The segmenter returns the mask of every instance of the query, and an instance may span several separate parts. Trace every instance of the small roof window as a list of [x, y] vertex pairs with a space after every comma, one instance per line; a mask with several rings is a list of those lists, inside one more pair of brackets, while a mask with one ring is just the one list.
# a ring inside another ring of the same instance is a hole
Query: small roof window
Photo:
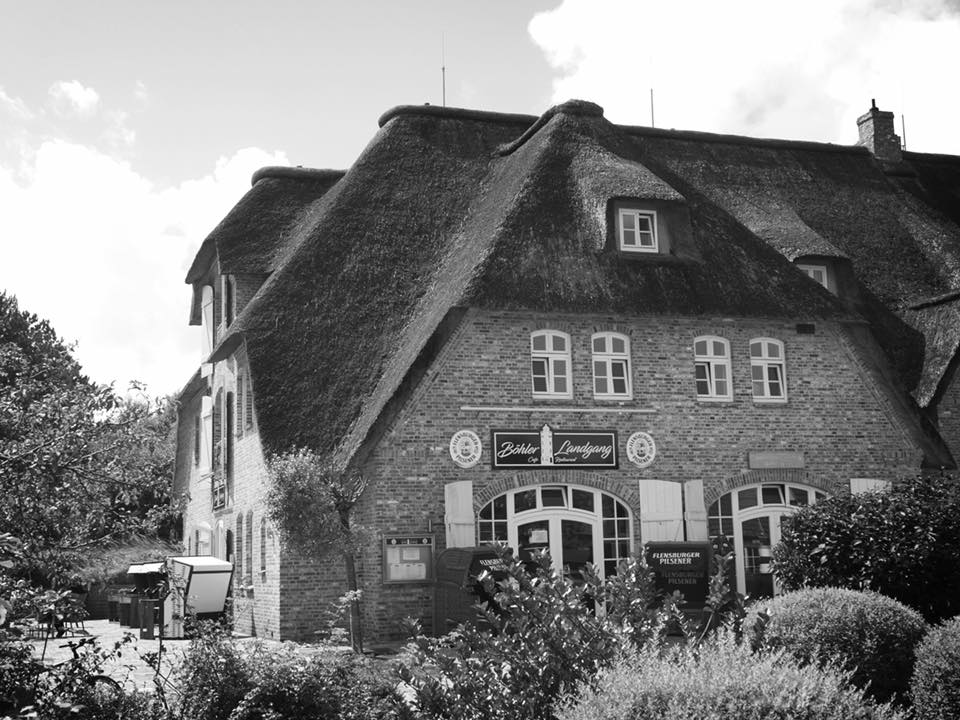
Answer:
[[624, 252], [659, 253], [659, 244], [657, 234], [656, 212], [651, 210], [642, 210], [634, 208], [626, 208], [620, 207], [617, 213], [617, 232], [619, 249]]

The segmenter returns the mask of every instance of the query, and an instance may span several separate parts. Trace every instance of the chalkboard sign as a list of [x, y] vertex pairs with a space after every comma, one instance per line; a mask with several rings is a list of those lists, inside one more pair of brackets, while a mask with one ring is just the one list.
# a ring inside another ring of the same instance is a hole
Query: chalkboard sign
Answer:
[[709, 580], [711, 572], [711, 547], [709, 543], [701, 542], [648, 542], [645, 548], [647, 562], [655, 575], [655, 581], [658, 589], [668, 594], [678, 591], [683, 595], [685, 601], [683, 607], [695, 609], [705, 606], [709, 591]]

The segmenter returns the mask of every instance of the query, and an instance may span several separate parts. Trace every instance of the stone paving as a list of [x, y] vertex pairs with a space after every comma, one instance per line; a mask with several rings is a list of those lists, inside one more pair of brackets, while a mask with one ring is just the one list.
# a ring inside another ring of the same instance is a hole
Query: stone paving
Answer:
[[[143, 656], [158, 653], [162, 643], [163, 655], [161, 666], [160, 681], [164, 682], [181, 660], [190, 640], [152, 639], [140, 639], [138, 629], [122, 626], [118, 623], [105, 620], [89, 620], [84, 623], [85, 632], [70, 632], [59, 638], [51, 637], [47, 640], [44, 662], [58, 663], [71, 659], [73, 653], [67, 643], [80, 641], [85, 637], [94, 637], [102, 649], [111, 650], [120, 642], [120, 656], [104, 665], [104, 673], [109, 675], [129, 689], [154, 690], [157, 676], [156, 670], [144, 660]], [[290, 644], [298, 652], [307, 655], [323, 652], [350, 652], [348, 647], [339, 648], [319, 645]], [[285, 644], [279, 641], [248, 637], [239, 637], [237, 642], [254, 644], [259, 643], [269, 647], [280, 647]], [[391, 657], [398, 648], [399, 643], [381, 648], [376, 654], [380, 658]], [[39, 658], [44, 651], [44, 639], [29, 639], [35, 650], [35, 655]], [[130, 635], [134, 638], [128, 643], [123, 642], [126, 635]]]

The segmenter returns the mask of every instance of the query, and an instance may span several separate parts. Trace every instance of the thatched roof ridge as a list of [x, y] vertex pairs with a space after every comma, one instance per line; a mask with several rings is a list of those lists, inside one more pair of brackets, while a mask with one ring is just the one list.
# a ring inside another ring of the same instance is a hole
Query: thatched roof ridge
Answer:
[[205, 239], [184, 281], [191, 284], [203, 278], [213, 257], [218, 259], [221, 273], [233, 274], [267, 274], [276, 268], [276, 255], [293, 235], [290, 231], [302, 213], [325, 194], [343, 175], [343, 171], [313, 170], [271, 167], [262, 169], [253, 175], [253, 186]]
[[946, 296], [934, 303], [928, 303], [915, 306], [903, 314], [904, 318], [909, 324], [922, 332], [924, 337], [922, 374], [913, 394], [920, 406], [925, 407], [935, 400], [960, 347], [960, 293], [954, 293], [952, 298]]

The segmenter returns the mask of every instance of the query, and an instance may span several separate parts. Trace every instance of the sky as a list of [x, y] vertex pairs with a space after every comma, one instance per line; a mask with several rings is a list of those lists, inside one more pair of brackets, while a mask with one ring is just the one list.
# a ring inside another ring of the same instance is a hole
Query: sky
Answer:
[[329, 2], [325, 0], [96, 0], [0, 0], [0, 290], [16, 296], [22, 308], [47, 319], [69, 344], [91, 378], [125, 391], [131, 379], [144, 383], [154, 396], [177, 392], [200, 363], [200, 329], [188, 325], [190, 291], [183, 278], [203, 239], [249, 188], [252, 172], [268, 164], [347, 169], [376, 133], [378, 117], [394, 105], [426, 103], [537, 115], [571, 97], [595, 101], [615, 123], [851, 144], [857, 139], [856, 120], [875, 98], [880, 109], [892, 111], [909, 150], [960, 155], [960, 97], [954, 80], [960, 64], [960, 0], [810, 0], [798, 4], [769, 0], [659, 0], [430, 0]]

